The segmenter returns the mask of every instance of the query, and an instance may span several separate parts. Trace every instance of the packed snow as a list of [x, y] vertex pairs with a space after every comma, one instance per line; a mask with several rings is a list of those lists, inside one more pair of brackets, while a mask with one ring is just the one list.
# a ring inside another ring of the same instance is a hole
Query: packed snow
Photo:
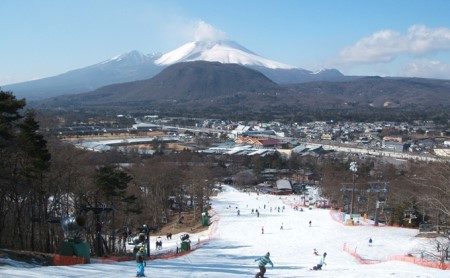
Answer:
[[[266, 277], [370, 277], [450, 277], [450, 271], [424, 267], [415, 264], [389, 259], [396, 256], [409, 254], [415, 256], [429, 244], [429, 239], [416, 237], [418, 230], [381, 226], [373, 226], [373, 223], [363, 221], [357, 226], [349, 226], [337, 221], [336, 213], [328, 209], [297, 207], [300, 200], [298, 195], [280, 196], [241, 192], [229, 186], [223, 186], [223, 191], [211, 199], [210, 225], [208, 230], [197, 234], [186, 232], [190, 234], [193, 246], [198, 244], [198, 248], [185, 255], [173, 258], [157, 259], [148, 261], [145, 273], [147, 277], [254, 277], [259, 268], [254, 260], [270, 251], [274, 267], [268, 265]], [[70, 266], [34, 267], [5, 260], [1, 261], [12, 265], [0, 267], [0, 277], [132, 277], [136, 275], [137, 267], [134, 261], [108, 263], [101, 263], [93, 258], [91, 264]], [[169, 239], [161, 235], [164, 249], [157, 251], [152, 243], [150, 252], [153, 254], [176, 248], [180, 243], [180, 233]], [[321, 254], [328, 253], [322, 271], [309, 270], [318, 263], [320, 257], [313, 254], [315, 248]], [[353, 251], [372, 264], [362, 264], [353, 256], [344, 250], [344, 246]], [[154, 243], [159, 235], [151, 235], [151, 242]], [[369, 246], [369, 238], [373, 238], [373, 245]]]
[[198, 60], [205, 61], [225, 63], [232, 63], [244, 65], [260, 66], [273, 69], [292, 69], [297, 67], [288, 65], [264, 58], [246, 49], [235, 42], [234, 41], [223, 41], [196, 41], [187, 43], [178, 48], [163, 55], [155, 61], [155, 64], [160, 65], [169, 65], [181, 62], [198, 61]]

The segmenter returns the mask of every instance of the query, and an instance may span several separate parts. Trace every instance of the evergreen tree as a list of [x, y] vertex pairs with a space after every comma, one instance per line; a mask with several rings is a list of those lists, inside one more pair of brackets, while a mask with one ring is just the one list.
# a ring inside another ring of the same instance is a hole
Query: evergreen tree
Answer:
[[17, 214], [14, 208], [13, 196], [12, 192], [14, 185], [15, 163], [14, 164], [17, 147], [17, 143], [15, 140], [15, 135], [19, 121], [22, 117], [20, 113], [21, 109], [25, 106], [25, 99], [17, 100], [13, 93], [0, 91], [0, 167], [0, 209], [3, 213], [0, 213], [0, 245], [3, 246], [7, 245], [9, 239], [14, 233], [13, 228], [6, 229], [7, 226], [12, 227], [13, 223], [12, 222]]
[[[33, 110], [28, 110], [22, 122], [19, 126], [19, 133], [17, 137], [17, 162], [18, 166], [17, 170], [19, 183], [23, 186], [23, 197], [27, 200], [30, 214], [20, 219], [29, 219], [29, 225], [31, 225], [30, 239], [30, 246], [31, 250], [35, 250], [35, 242], [43, 243], [49, 240], [47, 230], [46, 222], [47, 216], [47, 201], [50, 196], [47, 187], [46, 189], [45, 175], [49, 170], [51, 156], [47, 148], [47, 143], [43, 136], [38, 133], [39, 129], [39, 125], [34, 118], [35, 114]], [[39, 225], [38, 236], [36, 239], [36, 222]], [[42, 252], [43, 245], [38, 247]]]

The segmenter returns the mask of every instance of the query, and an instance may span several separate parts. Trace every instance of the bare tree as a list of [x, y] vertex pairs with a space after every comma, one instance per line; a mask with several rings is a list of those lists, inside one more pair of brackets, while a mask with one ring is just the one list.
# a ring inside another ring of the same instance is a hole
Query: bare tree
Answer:
[[[212, 179], [212, 175], [208, 168], [203, 166], [197, 167], [190, 167], [187, 171], [185, 175], [189, 190], [190, 202], [192, 204], [194, 211], [194, 223], [198, 219], [201, 214], [202, 209], [205, 207], [205, 202], [209, 197], [210, 193], [209, 192], [209, 186], [208, 186]], [[199, 209], [200, 213], [196, 213]]]
[[134, 181], [136, 188], [140, 193], [138, 195], [143, 202], [143, 209], [145, 212], [146, 221], [152, 221], [150, 223], [157, 226], [161, 224], [163, 218], [169, 216], [169, 197], [176, 195], [180, 186], [182, 178], [182, 171], [174, 164], [167, 161], [161, 157], [156, 157], [150, 160], [137, 163], [132, 167], [131, 172], [134, 177]]
[[[441, 224], [446, 224], [449, 225], [450, 215], [450, 163], [436, 163], [422, 164], [421, 167], [411, 178], [412, 183], [424, 189], [421, 193], [420, 199], [434, 212], [437, 226]], [[445, 223], [441, 223], [441, 221], [447, 222]]]

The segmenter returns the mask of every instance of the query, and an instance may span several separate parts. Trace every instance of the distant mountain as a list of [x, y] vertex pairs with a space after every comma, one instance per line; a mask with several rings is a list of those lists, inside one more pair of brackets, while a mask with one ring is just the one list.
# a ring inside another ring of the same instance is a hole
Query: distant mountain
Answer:
[[133, 51], [84, 68], [73, 70], [56, 76], [25, 82], [2, 86], [2, 90], [7, 91], [11, 91], [19, 98], [26, 98], [29, 100], [34, 100], [69, 94], [74, 94], [91, 91], [103, 86], [118, 83], [147, 79], [159, 73], [164, 67], [158, 66], [153, 62], [161, 55], [155, 54], [145, 55], [137, 51]]
[[36, 105], [40, 107], [70, 107], [94, 106], [123, 103], [140, 103], [151, 102], [155, 103], [174, 102], [188, 102], [194, 100], [205, 100], [223, 97], [239, 93], [265, 91], [275, 91], [280, 87], [278, 85], [259, 72], [237, 64], [223, 64], [216, 62], [194, 61], [196, 62], [182, 62], [169, 66], [156, 76], [150, 79], [106, 86], [91, 92], [73, 95], [55, 97], [49, 100], [39, 101]]
[[334, 81], [346, 79], [338, 70], [328, 70], [313, 72], [264, 58], [254, 53], [235, 42], [226, 40], [218, 41], [199, 41], [191, 42], [163, 55], [145, 55], [137, 51], [133, 51], [94, 65], [70, 71], [56, 76], [20, 83], [1, 86], [3, 90], [11, 91], [19, 98], [26, 98], [30, 100], [35, 100], [70, 94], [76, 94], [91, 91], [107, 85], [146, 79], [150, 78], [161, 72], [166, 66], [181, 62], [202, 61], [209, 61], [227, 64], [239, 64], [260, 71], [275, 83], [287, 84], [327, 80]]
[[285, 69], [281, 68], [275, 69], [258, 66], [251, 66], [249, 67], [259, 71], [275, 82], [282, 84], [290, 84], [303, 83], [317, 81], [346, 81], [356, 79], [361, 77], [344, 76], [342, 73], [335, 69], [327, 69], [321, 70], [317, 72], [313, 72], [308, 70], [297, 68]]
[[286, 84], [316, 81], [338, 81], [344, 79], [344, 75], [335, 69], [327, 69], [315, 72], [270, 60], [260, 56], [252, 52], [234, 41], [224, 40], [216, 41], [200, 41], [190, 42], [170, 52], [163, 55], [154, 62], [159, 65], [170, 65], [181, 62], [199, 61], [207, 61], [225, 63], [233, 63], [246, 66], [257, 70], [261, 72], [276, 83]]
[[366, 109], [377, 108], [404, 108], [423, 109], [433, 107], [450, 107], [450, 81], [446, 80], [421, 79], [415, 78], [392, 78], [368, 77], [345, 81], [334, 82], [328, 81], [320, 81], [297, 84], [283, 85], [275, 83], [260, 72], [237, 64], [224, 64], [217, 62], [194, 61], [177, 63], [166, 68], [162, 72], [150, 79], [106, 86], [88, 93], [63, 96], [37, 102], [32, 105], [38, 108], [59, 108], [108, 107], [153, 109], [162, 110], [172, 107], [176, 110], [184, 109], [197, 110], [207, 109], [217, 111], [225, 109], [232, 111], [243, 109], [247, 111], [266, 111], [271, 107], [275, 107], [281, 114], [284, 109], [288, 111], [308, 108], [335, 109], [362, 108]]

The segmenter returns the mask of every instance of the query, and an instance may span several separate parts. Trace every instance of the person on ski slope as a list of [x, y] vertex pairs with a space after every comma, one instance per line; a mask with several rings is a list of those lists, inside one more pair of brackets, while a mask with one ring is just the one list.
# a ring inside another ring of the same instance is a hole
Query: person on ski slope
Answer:
[[315, 266], [314, 265], [313, 270], [321, 270], [323, 265], [326, 265], [325, 259], [327, 255], [326, 251], [320, 258], [320, 259], [319, 263]]
[[145, 277], [144, 270], [145, 265], [146, 267], [145, 256], [145, 247], [142, 246], [136, 254], [136, 261], [138, 269], [136, 276], [137, 277]]
[[259, 258], [255, 260], [258, 264], [259, 268], [259, 272], [257, 274], [256, 272], [255, 278], [264, 278], [264, 275], [266, 271], [266, 269], [265, 265], [269, 263], [272, 267], [274, 266], [272, 262], [269, 257], [270, 257], [270, 253], [268, 252], [267, 251], [266, 255]]

